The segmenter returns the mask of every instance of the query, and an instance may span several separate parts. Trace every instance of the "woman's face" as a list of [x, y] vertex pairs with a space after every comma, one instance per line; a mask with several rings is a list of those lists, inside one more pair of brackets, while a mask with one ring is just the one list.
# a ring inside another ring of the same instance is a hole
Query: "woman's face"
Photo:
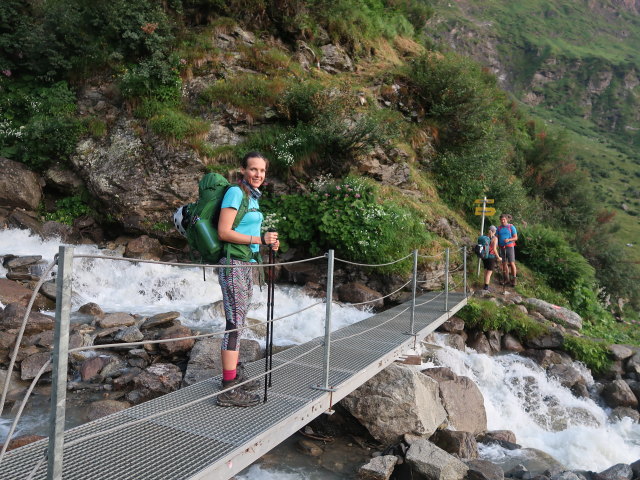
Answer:
[[254, 188], [259, 188], [265, 180], [266, 170], [266, 162], [263, 158], [255, 157], [250, 157], [247, 161], [247, 168], [241, 168], [241, 172], [245, 181]]

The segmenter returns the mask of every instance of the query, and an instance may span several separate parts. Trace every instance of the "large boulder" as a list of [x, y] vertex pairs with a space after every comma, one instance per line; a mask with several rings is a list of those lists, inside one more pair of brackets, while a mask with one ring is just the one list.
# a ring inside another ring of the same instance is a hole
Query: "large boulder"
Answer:
[[[0, 278], [0, 303], [7, 305], [13, 303], [17, 303], [25, 307], [27, 306], [33, 294], [33, 291], [12, 280], [5, 278]], [[42, 294], [36, 294], [36, 298], [34, 304], [34, 309], [48, 309], [51, 304]]]
[[19, 208], [31, 211], [36, 211], [42, 198], [41, 178], [35, 173], [26, 168], [24, 164], [0, 157], [0, 171], [3, 173], [0, 176], [0, 207]]
[[623, 380], [614, 380], [613, 382], [606, 384], [602, 392], [602, 395], [608, 405], [614, 408], [617, 407], [625, 407], [638, 408], [638, 400], [637, 398], [627, 383]]
[[411, 433], [422, 436], [431, 436], [446, 419], [446, 412], [440, 401], [437, 382], [408, 366], [393, 363], [341, 401], [342, 405], [365, 426], [374, 438], [385, 445], [396, 443], [402, 439], [405, 433]]
[[89, 191], [108, 207], [108, 211], [130, 231], [152, 234], [156, 236], [179, 236], [173, 228], [164, 233], [153, 226], [168, 223], [168, 214], [181, 205], [195, 200], [198, 191], [197, 184], [205, 169], [193, 151], [177, 150], [154, 138], [147, 138], [138, 134], [134, 121], [123, 116], [116, 120], [106, 137], [98, 139], [88, 137], [79, 143], [75, 154], [71, 159], [74, 168], [85, 181]]
[[412, 478], [418, 480], [462, 480], [467, 473], [468, 467], [462, 462], [456, 458], [425, 439], [419, 439], [412, 443], [406, 455], [406, 461], [410, 465], [412, 473]]
[[441, 402], [447, 413], [449, 426], [459, 431], [472, 433], [476, 434], [487, 430], [487, 419], [483, 396], [476, 384], [470, 378], [463, 376], [458, 376], [445, 366], [436, 368], [423, 370], [423, 374], [430, 377], [438, 383]]
[[580, 330], [582, 327], [582, 319], [580, 315], [564, 307], [552, 304], [536, 298], [530, 298], [523, 301], [529, 308], [542, 314], [547, 319], [559, 323], [571, 329]]

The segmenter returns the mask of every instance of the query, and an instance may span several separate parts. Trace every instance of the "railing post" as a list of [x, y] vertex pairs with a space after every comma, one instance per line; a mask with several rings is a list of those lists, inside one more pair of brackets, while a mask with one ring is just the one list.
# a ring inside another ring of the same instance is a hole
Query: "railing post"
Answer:
[[446, 247], [446, 253], [445, 274], [445, 311], [448, 311], [448, 304], [449, 284], [449, 269], [450, 253], [450, 249]]
[[463, 246], [463, 281], [464, 293], [465, 299], [467, 296], [467, 250], [466, 246]]
[[48, 459], [47, 480], [62, 480], [65, 415], [66, 402], [69, 332], [72, 285], [73, 255], [74, 247], [61, 245], [59, 249], [58, 260], [58, 268], [56, 280], [56, 305], [54, 343], [54, 350], [52, 356], [52, 381]]
[[325, 323], [324, 356], [324, 374], [323, 385], [324, 389], [329, 389], [329, 367], [330, 359], [331, 325], [332, 299], [334, 267], [334, 250], [329, 250], [328, 253], [327, 288], [326, 295], [326, 314]]
[[418, 258], [418, 251], [417, 249], [413, 251], [413, 274], [412, 297], [412, 306], [410, 320], [410, 334], [414, 336], [415, 316], [416, 297], [417, 285]]

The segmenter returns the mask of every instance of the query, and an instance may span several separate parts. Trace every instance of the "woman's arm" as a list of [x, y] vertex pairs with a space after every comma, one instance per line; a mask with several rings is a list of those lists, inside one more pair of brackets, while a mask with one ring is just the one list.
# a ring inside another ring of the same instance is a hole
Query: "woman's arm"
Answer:
[[492, 248], [493, 246], [493, 251], [496, 252], [496, 258], [501, 261], [502, 259], [499, 252], [498, 240], [497, 236], [494, 235], [491, 240]]
[[234, 208], [229, 207], [227, 208], [221, 208], [218, 226], [218, 236], [220, 240], [228, 243], [243, 244], [247, 245], [254, 244], [261, 244], [261, 238], [256, 236], [252, 236], [240, 233], [233, 230], [232, 227], [238, 211]]

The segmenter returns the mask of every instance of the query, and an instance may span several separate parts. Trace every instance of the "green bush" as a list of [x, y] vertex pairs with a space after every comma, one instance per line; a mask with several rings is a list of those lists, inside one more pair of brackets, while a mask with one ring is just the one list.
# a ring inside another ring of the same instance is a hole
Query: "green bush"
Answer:
[[208, 132], [209, 124], [205, 121], [192, 117], [176, 109], [164, 108], [160, 112], [149, 119], [149, 125], [152, 131], [158, 135], [170, 140], [176, 140], [180, 141], [190, 137], [194, 137]]
[[40, 171], [45, 169], [54, 161], [65, 160], [74, 152], [78, 140], [85, 127], [74, 115], [76, 110], [74, 93], [70, 90], [66, 82], [59, 82], [47, 87], [36, 83], [5, 80], [0, 80], [0, 155], [20, 161], [32, 168]]
[[518, 230], [518, 253], [522, 260], [534, 271], [542, 275], [545, 280], [550, 286], [559, 290], [565, 294], [569, 294], [579, 287], [584, 285], [588, 288], [593, 288], [595, 281], [595, 271], [581, 255], [569, 245], [561, 233], [550, 228], [536, 225]]
[[563, 349], [569, 353], [573, 358], [585, 364], [588, 368], [597, 373], [601, 373], [607, 370], [611, 363], [608, 350], [608, 344], [605, 342], [584, 337], [565, 336], [563, 345]]
[[456, 315], [465, 321], [465, 326], [478, 329], [487, 332], [487, 331], [496, 330], [511, 334], [522, 340], [534, 338], [547, 332], [548, 329], [542, 324], [530, 318], [525, 314], [517, 309], [515, 305], [504, 306], [500, 306], [492, 301], [471, 299], [466, 306], [461, 309]]
[[[311, 193], [299, 195], [286, 195], [264, 199], [265, 210], [275, 214], [271, 220], [287, 244], [315, 254], [331, 248], [335, 249], [337, 257], [362, 263], [375, 264], [387, 263], [408, 254], [413, 250], [429, 244], [431, 238], [417, 212], [388, 201], [380, 202], [376, 200], [377, 195], [371, 184], [358, 177], [348, 178], [341, 182], [335, 182], [321, 176], [314, 184]], [[408, 260], [382, 269], [388, 272], [408, 272], [412, 263]]]
[[43, 218], [47, 221], [55, 221], [69, 225], [72, 225], [74, 220], [79, 217], [86, 215], [90, 215], [95, 213], [92, 208], [87, 205], [83, 200], [81, 196], [77, 195], [75, 196], [67, 197], [56, 201], [56, 211], [51, 213], [46, 213]]

